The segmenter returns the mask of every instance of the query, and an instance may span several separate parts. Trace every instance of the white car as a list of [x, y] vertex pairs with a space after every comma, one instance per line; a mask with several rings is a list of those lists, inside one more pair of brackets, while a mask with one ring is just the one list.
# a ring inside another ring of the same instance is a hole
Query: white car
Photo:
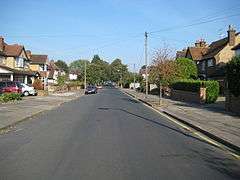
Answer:
[[29, 86], [23, 83], [21, 83], [22, 93], [24, 96], [35, 95], [33, 96], [37, 95], [37, 92], [34, 88], [34, 87]]

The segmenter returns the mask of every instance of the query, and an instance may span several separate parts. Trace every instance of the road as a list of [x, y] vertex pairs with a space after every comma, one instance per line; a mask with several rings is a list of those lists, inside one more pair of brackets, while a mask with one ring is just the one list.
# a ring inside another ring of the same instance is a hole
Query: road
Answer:
[[164, 117], [124, 94], [117, 89], [102, 89], [97, 95], [87, 95], [73, 101], [64, 104], [58, 108], [38, 115], [16, 126], [14, 130], [6, 134], [0, 135], [0, 180], [49, 180], [59, 180], [63, 179], [82, 180], [154, 180], [161, 179], [166, 180], [181, 179], [185, 180], [192, 179], [196, 180], [201, 179], [211, 179], [215, 180], [228, 179], [240, 179], [240, 162], [221, 150], [196, 137], [190, 132], [185, 130], [174, 124]]

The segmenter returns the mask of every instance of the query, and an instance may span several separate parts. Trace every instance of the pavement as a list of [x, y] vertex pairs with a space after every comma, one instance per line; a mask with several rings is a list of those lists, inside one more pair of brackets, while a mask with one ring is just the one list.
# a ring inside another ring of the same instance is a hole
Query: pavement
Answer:
[[57, 107], [63, 103], [70, 101], [82, 95], [83, 95], [83, 90], [78, 91], [61, 93], [54, 93], [50, 95], [46, 96], [33, 96], [23, 97], [23, 100], [19, 101], [12, 102], [1, 104], [0, 102], [0, 130], [5, 132], [6, 128], [8, 128], [32, 116], [47, 110], [50, 110]]
[[239, 152], [240, 152], [240, 117], [230, 112], [225, 111], [224, 102], [224, 98], [222, 97], [219, 98], [216, 103], [212, 104], [199, 104], [189, 103], [171, 100], [172, 99], [162, 98], [162, 103], [159, 107], [159, 97], [155, 95], [148, 95], [147, 99], [145, 98], [145, 94], [137, 92], [133, 90], [129, 89], [123, 89], [123, 91], [148, 103], [156, 109], [167, 114], [172, 117], [196, 129], [210, 137], [231, 148]]
[[0, 179], [9, 180], [17, 180], [21, 179], [28, 180], [44, 180], [48, 179], [55, 180], [67, 179], [96, 180], [149, 180], [162, 179], [166, 180], [179, 179], [190, 180], [215, 179], [219, 180], [240, 179], [240, 162], [229, 154], [198, 137], [193, 133], [173, 123], [163, 116], [123, 93], [117, 89], [107, 89], [100, 90], [98, 94], [83, 96], [60, 106], [56, 108], [37, 115], [28, 120], [18, 124], [13, 131], [0, 135]]

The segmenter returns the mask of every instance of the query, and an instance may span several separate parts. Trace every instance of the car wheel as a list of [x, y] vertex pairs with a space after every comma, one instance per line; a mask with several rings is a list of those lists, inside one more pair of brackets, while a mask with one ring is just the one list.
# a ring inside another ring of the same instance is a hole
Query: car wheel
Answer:
[[29, 92], [27, 91], [26, 90], [23, 94], [25, 95], [23, 96], [29, 96]]

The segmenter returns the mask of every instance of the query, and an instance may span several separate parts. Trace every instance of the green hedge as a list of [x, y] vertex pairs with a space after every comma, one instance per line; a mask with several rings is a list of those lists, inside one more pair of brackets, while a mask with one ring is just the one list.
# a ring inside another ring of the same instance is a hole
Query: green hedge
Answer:
[[171, 86], [173, 89], [178, 90], [194, 92], [199, 92], [201, 86], [202, 87], [206, 87], [206, 103], [213, 103], [217, 100], [219, 93], [219, 83], [216, 81], [210, 81], [192, 80], [181, 80], [174, 82]]
[[21, 94], [15, 93], [5, 93], [1, 95], [0, 96], [0, 102], [5, 102], [18, 100], [22, 100], [22, 98]]
[[228, 87], [230, 91], [233, 95], [237, 97], [240, 96], [240, 56], [235, 56], [237, 57], [233, 57], [232, 60], [227, 63], [226, 68], [226, 74], [228, 85]]

